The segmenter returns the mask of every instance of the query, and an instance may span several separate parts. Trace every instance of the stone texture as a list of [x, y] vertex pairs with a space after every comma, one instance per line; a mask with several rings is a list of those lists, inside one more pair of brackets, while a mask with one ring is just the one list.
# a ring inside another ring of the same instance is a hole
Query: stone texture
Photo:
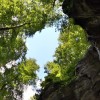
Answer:
[[[80, 25], [86, 30], [88, 34], [97, 37], [100, 32], [100, 0], [64, 0], [62, 7], [63, 8], [63, 12], [71, 17], [75, 19], [76, 24]], [[71, 10], [67, 9], [69, 5], [71, 5], [71, 9], [69, 9]]]

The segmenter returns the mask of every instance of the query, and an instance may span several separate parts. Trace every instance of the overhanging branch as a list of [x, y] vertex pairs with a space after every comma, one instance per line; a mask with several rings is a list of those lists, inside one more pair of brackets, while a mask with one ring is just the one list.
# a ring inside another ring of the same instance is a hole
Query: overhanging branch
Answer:
[[11, 27], [8, 27], [0, 28], [0, 31], [4, 31], [17, 28], [21, 27], [27, 24], [31, 24], [29, 23], [25, 23], [23, 24]]

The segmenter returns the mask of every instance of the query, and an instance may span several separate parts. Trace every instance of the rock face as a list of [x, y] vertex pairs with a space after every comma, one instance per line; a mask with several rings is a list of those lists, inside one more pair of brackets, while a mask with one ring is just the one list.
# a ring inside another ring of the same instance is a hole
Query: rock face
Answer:
[[75, 22], [75, 24], [77, 24], [83, 27], [83, 29], [87, 32], [88, 36], [88, 40], [90, 41], [92, 45], [89, 49], [87, 53], [83, 59], [79, 62], [76, 68], [76, 73], [78, 77], [76, 80], [67, 86], [63, 87], [58, 87], [56, 88], [52, 85], [47, 88], [40, 96], [39, 100], [100, 100], [100, 0], [64, 0], [62, 7], [63, 8], [63, 12], [73, 18], [74, 18]]
[[[79, 62], [79, 63], [76, 69], [76, 72], [78, 76], [78, 79], [76, 81], [74, 90], [75, 90], [76, 99], [79, 100], [100, 100], [100, 0], [64, 0], [62, 7], [64, 13], [70, 15], [68, 16], [74, 18], [75, 22], [75, 24], [77, 24], [83, 27], [83, 29], [87, 32], [88, 36], [88, 40], [92, 43], [92, 47], [88, 50], [88, 52], [83, 60]], [[68, 5], [71, 8], [69, 9], [68, 10]]]
[[76, 23], [76, 24], [80, 25], [87, 31], [88, 35], [91, 35], [96, 37], [100, 32], [100, 0], [64, 0], [62, 7], [63, 8], [63, 12], [71, 17], [75, 19]]
[[98, 58], [98, 54], [94, 47], [91, 47], [88, 51], [86, 55], [82, 61], [80, 61], [76, 69], [76, 72], [78, 76], [78, 79], [76, 80], [75, 87], [75, 93], [77, 100], [100, 100], [100, 60]]
[[86, 55], [78, 64], [76, 68], [76, 73], [78, 77], [76, 80], [76, 81], [73, 82], [67, 86], [62, 87], [58, 86], [54, 87], [56, 86], [53, 84], [50, 86], [46, 88], [45, 89], [40, 96], [39, 100], [100, 100], [100, 61], [98, 57], [98, 54], [94, 47], [91, 47], [88, 51]]

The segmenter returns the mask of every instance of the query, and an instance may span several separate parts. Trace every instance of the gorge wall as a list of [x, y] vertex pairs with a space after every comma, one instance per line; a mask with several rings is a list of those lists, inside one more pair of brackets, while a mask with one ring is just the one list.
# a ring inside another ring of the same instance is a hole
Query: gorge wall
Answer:
[[76, 73], [78, 77], [76, 80], [67, 86], [65, 86], [61, 88], [54, 85], [54, 84], [45, 89], [40, 96], [39, 100], [100, 100], [100, 0], [64, 0], [63, 5], [62, 3], [63, 12], [69, 16], [69, 17], [74, 18], [75, 22], [75, 24], [77, 24], [83, 27], [83, 29], [87, 32], [88, 36], [88, 40], [91, 42], [91, 46], [88, 51], [84, 58], [80, 61], [76, 67]]

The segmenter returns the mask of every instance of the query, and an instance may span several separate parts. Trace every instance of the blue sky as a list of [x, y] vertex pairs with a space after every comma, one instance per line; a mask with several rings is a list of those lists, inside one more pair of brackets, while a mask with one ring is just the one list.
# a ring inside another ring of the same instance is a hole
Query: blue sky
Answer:
[[41, 31], [42, 32], [37, 32], [33, 37], [29, 38], [27, 38], [26, 42], [27, 48], [28, 46], [28, 51], [26, 57], [29, 58], [35, 58], [37, 61], [37, 63], [40, 67], [40, 72], [39, 70], [38, 75], [40, 79], [44, 79], [44, 76], [47, 74], [44, 74], [44, 66], [48, 61], [52, 61], [53, 59], [53, 55], [57, 46], [58, 46], [58, 40], [59, 34], [58, 30], [56, 33], [55, 31], [55, 27], [48, 27], [50, 28], [46, 28]]
[[[32, 37], [27, 38], [26, 43], [28, 49], [26, 57], [29, 58], [35, 58], [37, 61], [37, 63], [40, 67], [40, 72], [39, 70], [38, 75], [40, 79], [44, 79], [44, 76], [47, 74], [44, 74], [44, 66], [48, 61], [52, 61], [53, 60], [53, 56], [56, 48], [58, 45], [58, 40], [59, 34], [58, 30], [56, 33], [55, 31], [55, 27], [51, 27], [43, 29], [41, 32], [34, 33], [36, 34]], [[23, 96], [23, 100], [30, 100], [29, 98], [35, 94], [35, 90], [32, 90], [32, 86], [27, 86], [27, 89], [24, 90]], [[40, 86], [37, 86], [38, 89]], [[39, 83], [38, 81], [37, 84]]]

